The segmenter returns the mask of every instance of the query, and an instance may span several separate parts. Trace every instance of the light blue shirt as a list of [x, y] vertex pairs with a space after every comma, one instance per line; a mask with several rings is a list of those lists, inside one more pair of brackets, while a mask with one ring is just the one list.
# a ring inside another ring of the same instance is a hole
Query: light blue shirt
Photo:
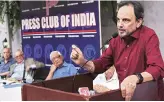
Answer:
[[72, 76], [76, 74], [77, 73], [77, 69], [76, 68], [73, 64], [69, 64], [65, 62], [64, 62], [62, 66], [56, 69], [54, 73], [53, 78], [54, 79], [62, 77]]
[[[14, 78], [18, 80], [22, 80], [24, 72], [24, 61], [21, 63], [15, 63], [15, 67], [12, 73], [9, 74], [11, 74], [11, 78]], [[30, 71], [26, 72], [25, 71], [25, 75], [24, 78], [26, 79], [26, 83], [28, 80], [28, 83], [31, 83], [33, 79], [32, 73], [33, 73], [31, 69]]]
[[11, 76], [11, 78], [16, 78], [14, 79], [21, 80], [23, 78], [24, 66], [24, 60], [23, 62], [18, 64], [17, 62], [16, 65]]

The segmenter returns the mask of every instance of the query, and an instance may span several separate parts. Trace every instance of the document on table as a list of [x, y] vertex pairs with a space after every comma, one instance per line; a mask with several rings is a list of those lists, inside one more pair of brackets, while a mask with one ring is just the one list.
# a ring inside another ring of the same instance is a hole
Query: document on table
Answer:
[[[21, 101], [22, 100], [21, 95], [21, 88], [23, 84], [22, 83], [18, 83], [6, 80], [0, 80], [0, 101]], [[4, 84], [5, 83], [7, 84]]]
[[100, 84], [98, 85], [102, 85], [106, 87], [111, 90], [119, 89], [119, 82], [118, 77], [116, 72], [115, 70], [114, 74], [110, 80], [106, 80], [105, 73], [98, 74], [98, 75], [93, 81], [93, 85]]

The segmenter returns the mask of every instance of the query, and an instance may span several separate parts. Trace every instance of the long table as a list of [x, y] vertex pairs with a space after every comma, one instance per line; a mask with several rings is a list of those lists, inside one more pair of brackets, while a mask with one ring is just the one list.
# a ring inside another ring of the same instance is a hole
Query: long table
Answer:
[[[50, 80], [40, 82], [36, 83], [28, 84], [24, 84], [22, 87], [22, 100], [25, 101], [121, 101], [126, 100], [122, 97], [121, 93], [121, 91], [120, 89], [107, 92], [99, 94], [94, 95], [89, 97], [78, 94], [78, 91], [79, 87], [88, 87], [91, 91], [93, 88], [93, 81], [94, 77], [92, 74], [88, 73], [89, 74], [83, 74], [77, 75], [73, 83], [73, 80], [74, 76], [67, 77]], [[132, 98], [132, 101], [153, 101], [157, 100], [158, 91], [157, 82], [155, 81], [151, 81], [147, 82], [140, 84], [137, 85], [136, 89]]]
[[[9, 81], [5, 80], [0, 80], [0, 101], [21, 101], [22, 100], [21, 93], [21, 89], [23, 84], [21, 83], [10, 83]], [[6, 83], [8, 84], [3, 84]]]

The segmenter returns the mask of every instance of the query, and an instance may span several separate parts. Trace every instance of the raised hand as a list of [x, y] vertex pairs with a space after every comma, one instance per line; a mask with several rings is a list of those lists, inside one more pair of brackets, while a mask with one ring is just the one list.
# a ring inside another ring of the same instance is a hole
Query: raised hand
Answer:
[[86, 61], [86, 59], [84, 57], [82, 52], [77, 46], [73, 45], [72, 46], [72, 51], [70, 56], [73, 62], [77, 64], [78, 65], [83, 65]]
[[51, 64], [50, 70], [53, 74], [55, 70], [56, 70], [57, 66], [53, 64], [52, 66]]

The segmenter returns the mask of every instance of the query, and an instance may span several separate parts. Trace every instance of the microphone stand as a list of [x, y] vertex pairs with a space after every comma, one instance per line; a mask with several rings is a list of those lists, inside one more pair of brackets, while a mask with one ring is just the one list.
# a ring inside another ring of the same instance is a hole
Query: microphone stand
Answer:
[[84, 67], [85, 64], [89, 62], [92, 58], [91, 58], [85, 62], [77, 71], [75, 75], [73, 76], [72, 85], [72, 92], [74, 92], [75, 79], [76, 75], [77, 77], [78, 72], [80, 69], [80, 68]]
[[26, 83], [25, 75], [26, 71], [26, 68], [24, 63], [24, 66], [23, 75], [22, 79], [23, 83]]

